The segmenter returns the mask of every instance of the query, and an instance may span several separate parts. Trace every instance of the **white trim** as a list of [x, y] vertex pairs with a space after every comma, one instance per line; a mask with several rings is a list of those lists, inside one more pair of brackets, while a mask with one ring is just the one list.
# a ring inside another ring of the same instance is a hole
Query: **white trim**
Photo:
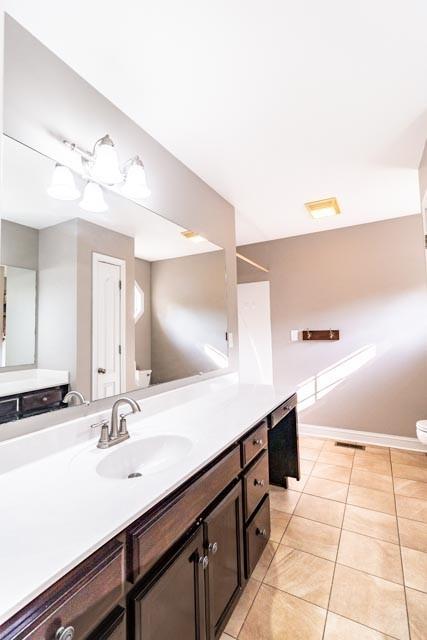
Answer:
[[92, 361], [91, 365], [92, 377], [92, 402], [97, 398], [97, 380], [94, 369], [94, 364], [97, 360], [96, 356], [97, 350], [97, 343], [93, 330], [94, 324], [93, 320], [97, 315], [97, 298], [94, 294], [94, 285], [95, 265], [99, 262], [105, 262], [116, 265], [120, 267], [120, 279], [122, 283], [120, 299], [120, 339], [121, 345], [120, 370], [120, 381], [121, 393], [126, 392], [126, 297], [126, 261], [115, 257], [93, 252], [92, 257]]
[[423, 444], [415, 437], [407, 437], [371, 432], [367, 432], [344, 428], [339, 428], [308, 424], [299, 422], [299, 434], [303, 436], [316, 436], [328, 439], [358, 443], [358, 444], [375, 445], [417, 451], [427, 452], [427, 447]]

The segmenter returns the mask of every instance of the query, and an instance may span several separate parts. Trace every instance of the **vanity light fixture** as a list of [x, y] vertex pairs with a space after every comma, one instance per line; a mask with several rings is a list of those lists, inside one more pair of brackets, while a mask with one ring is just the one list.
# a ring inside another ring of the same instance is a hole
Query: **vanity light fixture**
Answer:
[[52, 176], [51, 183], [47, 190], [48, 195], [59, 200], [70, 201], [75, 200], [81, 196], [80, 191], [77, 189], [72, 171], [67, 167], [58, 163], [56, 163]]
[[121, 168], [115, 146], [110, 136], [106, 134], [96, 142], [92, 152], [79, 148], [75, 143], [64, 140], [64, 145], [81, 158], [83, 172], [85, 177], [104, 186], [114, 187], [127, 197], [138, 200], [146, 198], [151, 194], [148, 187], [144, 165], [139, 155], [128, 160]]
[[199, 234], [193, 231], [184, 231], [180, 233], [183, 237], [195, 243], [198, 243], [206, 241], [206, 238], [205, 238]]
[[96, 213], [102, 213], [108, 210], [108, 206], [105, 201], [102, 189], [99, 184], [89, 181], [86, 185], [83, 193], [83, 197], [79, 204], [80, 207], [86, 211]]
[[91, 176], [96, 181], [109, 185], [115, 185], [120, 184], [123, 180], [123, 176], [120, 170], [118, 156], [113, 142], [109, 135], [107, 134], [95, 143], [92, 156], [88, 161], [88, 169]]
[[124, 168], [124, 172], [125, 176], [124, 183], [121, 189], [121, 193], [127, 197], [137, 200], [147, 198], [151, 192], [147, 185], [145, 170], [144, 165], [140, 157], [138, 155], [127, 162]]
[[337, 199], [335, 197], [306, 203], [305, 206], [311, 215], [315, 219], [320, 219], [326, 217], [334, 216], [340, 214], [341, 212]]

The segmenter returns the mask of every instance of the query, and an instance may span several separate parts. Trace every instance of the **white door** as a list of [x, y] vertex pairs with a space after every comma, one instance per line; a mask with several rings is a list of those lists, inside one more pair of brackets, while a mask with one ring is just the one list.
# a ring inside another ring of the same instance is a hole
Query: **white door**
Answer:
[[98, 254], [93, 254], [93, 311], [92, 334], [92, 392], [93, 400], [109, 397], [119, 394], [125, 390], [124, 345], [125, 310], [124, 301], [124, 287], [123, 289], [125, 262], [118, 259]]
[[266, 281], [238, 284], [237, 290], [238, 294], [238, 319], [239, 341], [239, 361], [240, 379], [241, 383], [258, 384], [273, 384], [272, 346], [270, 308], [270, 283]]

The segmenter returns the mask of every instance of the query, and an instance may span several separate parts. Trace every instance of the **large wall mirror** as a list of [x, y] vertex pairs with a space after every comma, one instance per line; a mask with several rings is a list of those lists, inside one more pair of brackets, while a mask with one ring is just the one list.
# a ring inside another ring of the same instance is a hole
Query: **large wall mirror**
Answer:
[[[0, 360], [0, 422], [6, 422], [64, 408], [82, 400], [77, 395], [67, 396], [70, 391], [77, 391], [89, 402], [160, 384], [228, 369], [226, 267], [224, 250], [205, 235], [175, 223], [145, 206], [144, 193], [127, 198], [125, 186], [137, 186], [141, 171], [139, 161], [121, 165], [128, 184], [111, 185], [102, 174], [112, 150], [109, 136], [98, 144], [98, 175], [77, 148], [63, 144], [60, 133], [39, 125], [45, 110], [55, 119], [59, 111], [44, 103], [44, 92], [40, 90], [40, 74], [35, 84], [32, 104], [15, 94], [16, 87], [28, 89], [28, 80], [17, 83], [14, 76], [28, 72], [21, 54], [23, 47], [45, 73], [46, 86], [53, 90], [48, 78], [49, 71], [61, 82], [58, 69], [73, 73], [18, 25], [9, 19], [6, 23], [5, 88], [5, 125], [3, 145], [0, 272], [0, 295], [2, 302]], [[89, 87], [92, 102], [113, 109], [112, 105]], [[54, 99], [64, 99], [59, 89]], [[135, 154], [143, 152], [136, 143]], [[33, 144], [39, 137], [43, 144]]]

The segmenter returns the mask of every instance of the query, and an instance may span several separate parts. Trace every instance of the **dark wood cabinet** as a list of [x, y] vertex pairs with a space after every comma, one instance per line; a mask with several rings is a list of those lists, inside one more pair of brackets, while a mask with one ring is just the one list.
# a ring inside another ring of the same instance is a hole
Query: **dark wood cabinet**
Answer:
[[287, 488], [287, 478], [290, 477], [300, 480], [300, 475], [298, 441], [298, 423], [296, 407], [297, 405], [297, 396], [294, 395], [273, 411], [269, 418], [268, 444], [269, 456], [269, 468], [270, 484]]
[[148, 576], [130, 597], [130, 607], [132, 611], [132, 625], [130, 637], [135, 640], [206, 640], [205, 601], [205, 573], [208, 563], [208, 558], [204, 552], [203, 527], [199, 526], [195, 533], [177, 550], [167, 562]]
[[207, 636], [209, 640], [218, 638], [237, 600], [244, 585], [243, 553], [242, 490], [240, 480], [221, 500], [219, 504], [206, 516], [203, 522], [205, 551], [209, 560], [206, 574], [206, 585], [207, 605], [206, 609], [207, 629]]
[[42, 389], [25, 393], [14, 394], [0, 399], [0, 424], [2, 423], [20, 419], [63, 408], [65, 406], [62, 401], [70, 387], [66, 384], [48, 388]]
[[[0, 627], [0, 640], [54, 640], [74, 633], [75, 640], [218, 640], [234, 608], [270, 537], [270, 512], [268, 483], [285, 485], [286, 476], [299, 477], [296, 400], [295, 395], [232, 443], [212, 460], [106, 544], [12, 617]], [[26, 398], [26, 410], [39, 411], [45, 397], [54, 400], [60, 396], [38, 393]], [[0, 408], [0, 418], [13, 408], [11, 403]]]

